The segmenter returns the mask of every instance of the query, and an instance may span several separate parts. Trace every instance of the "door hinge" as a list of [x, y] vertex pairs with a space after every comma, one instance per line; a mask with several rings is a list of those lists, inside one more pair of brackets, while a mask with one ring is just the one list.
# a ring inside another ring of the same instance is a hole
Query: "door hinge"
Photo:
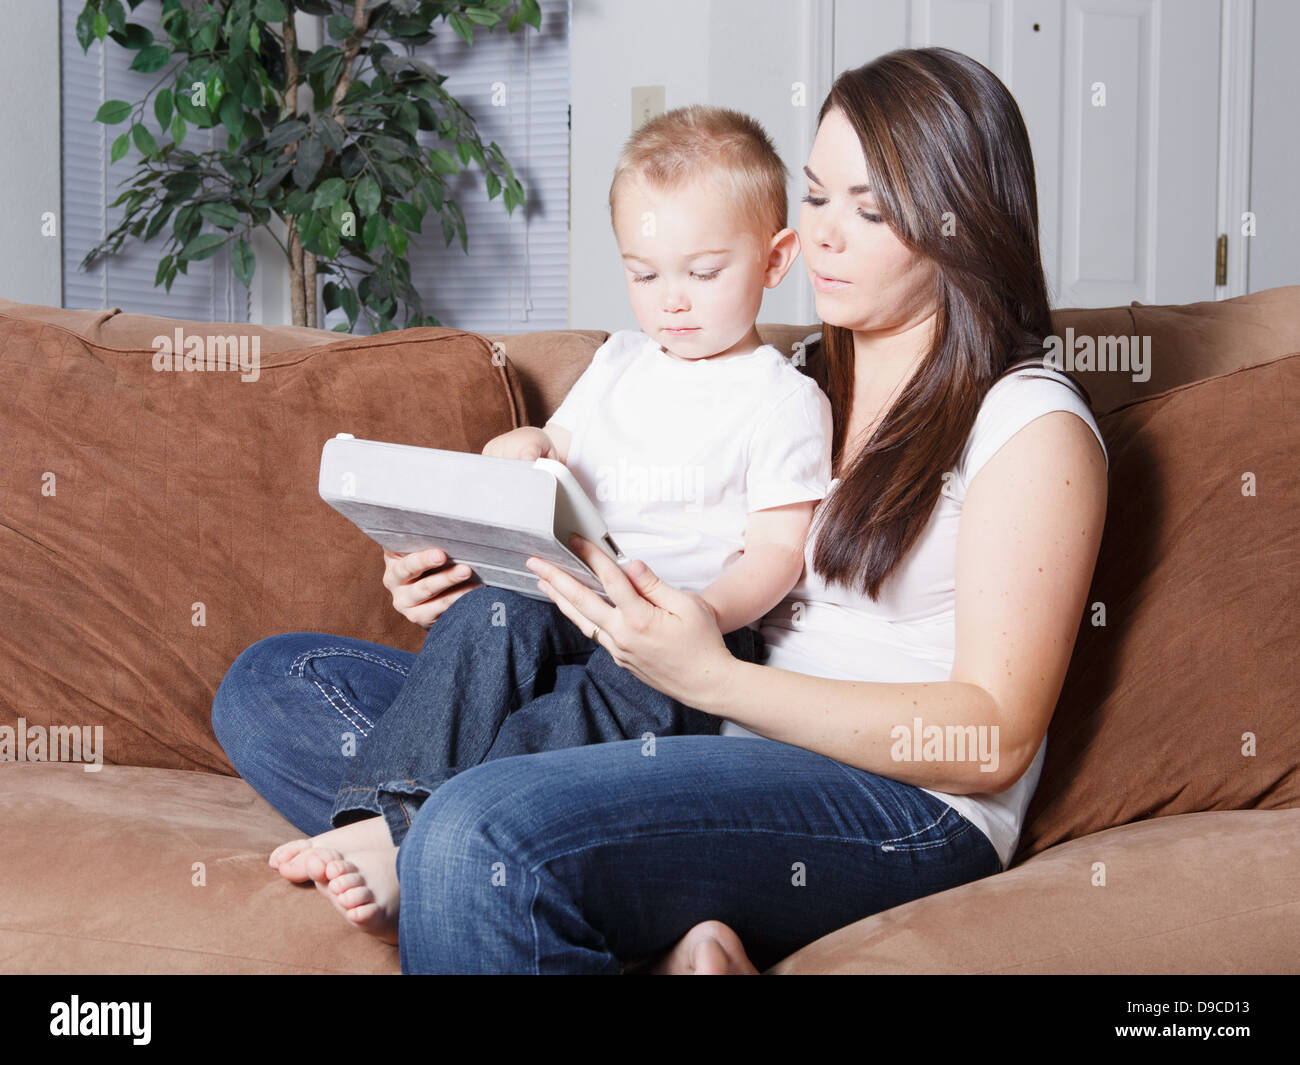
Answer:
[[1226, 234], [1222, 234], [1217, 238], [1216, 255], [1215, 280], [1216, 286], [1225, 286], [1227, 282], [1228, 238]]

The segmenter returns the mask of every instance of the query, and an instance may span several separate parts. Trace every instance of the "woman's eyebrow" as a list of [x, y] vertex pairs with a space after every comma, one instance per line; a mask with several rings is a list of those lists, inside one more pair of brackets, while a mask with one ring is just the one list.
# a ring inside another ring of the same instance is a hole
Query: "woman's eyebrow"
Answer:
[[[849, 186], [848, 193], [851, 195], [858, 195], [870, 193], [871, 189], [869, 185], [865, 184]], [[803, 171], [812, 183], [822, 187], [823, 183], [808, 167], [804, 166]]]

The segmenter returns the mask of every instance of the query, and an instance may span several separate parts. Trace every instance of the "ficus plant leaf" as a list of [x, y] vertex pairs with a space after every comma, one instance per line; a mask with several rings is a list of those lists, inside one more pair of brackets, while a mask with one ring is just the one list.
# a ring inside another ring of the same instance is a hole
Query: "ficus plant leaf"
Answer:
[[[85, 0], [74, 29], [83, 51], [96, 47], [125, 49], [124, 60], [146, 88], [142, 99], [106, 101], [92, 118], [107, 126], [131, 122], [112, 142], [110, 164], [120, 163], [133, 143], [140, 156], [134, 173], [122, 179], [122, 220], [83, 259], [83, 268], [119, 251], [127, 239], [157, 240], [159, 258], [154, 284], [169, 291], [179, 273], [228, 247], [231, 270], [245, 286], [255, 277], [252, 231], [266, 229], [265, 245], [280, 247], [293, 289], [306, 297], [294, 307], [295, 324], [307, 324], [305, 306], [316, 303], [291, 255], [289, 232], [315, 257], [315, 276], [324, 289], [326, 310], [342, 310], [351, 330], [364, 318], [370, 331], [440, 323], [424, 313], [406, 256], [410, 234], [421, 234], [428, 220], [447, 240], [469, 247], [464, 215], [444, 183], [463, 170], [480, 170], [487, 198], [501, 198], [507, 212], [524, 203], [524, 189], [498, 145], [483, 143], [471, 113], [442, 86], [447, 78], [426, 61], [405, 55], [405, 46], [425, 44], [440, 33], [471, 47], [478, 32], [540, 28], [541, 12], [536, 0], [369, 0], [359, 34], [350, 0], [164, 0], [159, 32], [129, 21], [140, 0]], [[285, 24], [296, 11], [324, 18], [327, 36], [318, 49], [285, 48]]]

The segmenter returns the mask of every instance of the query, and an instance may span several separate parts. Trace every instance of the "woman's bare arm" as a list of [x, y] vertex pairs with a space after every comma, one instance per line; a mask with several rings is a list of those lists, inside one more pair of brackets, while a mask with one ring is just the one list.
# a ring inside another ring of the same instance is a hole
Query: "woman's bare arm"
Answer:
[[[722, 672], [713, 669], [707, 689], [675, 695], [705, 711], [734, 720], [750, 730], [910, 784], [957, 794], [1005, 790], [1024, 772], [1041, 742], [1060, 692], [1092, 576], [1104, 524], [1107, 488], [1105, 459], [1089, 426], [1069, 412], [1052, 412], [1025, 426], [984, 466], [969, 487], [961, 516], [956, 567], [956, 654], [949, 681], [895, 684], [831, 680], [730, 659]], [[984, 771], [978, 758], [948, 761], [895, 760], [896, 726], [913, 731], [916, 717], [926, 726], [985, 726], [989, 742], [996, 735], [997, 769]]]

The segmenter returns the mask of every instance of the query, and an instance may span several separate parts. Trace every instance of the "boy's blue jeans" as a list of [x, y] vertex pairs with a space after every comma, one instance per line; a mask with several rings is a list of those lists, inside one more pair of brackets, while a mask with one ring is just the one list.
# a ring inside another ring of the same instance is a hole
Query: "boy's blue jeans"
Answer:
[[[395, 843], [402, 843], [415, 812], [430, 794], [456, 774], [489, 760], [629, 739], [653, 742], [670, 735], [717, 735], [721, 719], [686, 706], [652, 688], [615, 663], [608, 650], [583, 634], [553, 603], [486, 585], [461, 596], [435, 622], [397, 697], [362, 743], [330, 813], [335, 827], [381, 813]], [[763, 639], [758, 632], [744, 627], [723, 637], [733, 656], [751, 662], [763, 661]], [[580, 667], [565, 671], [565, 684], [556, 687], [558, 669]]]
[[[823, 935], [879, 911], [995, 873], [1000, 865], [990, 840], [951, 807], [920, 789], [795, 746], [764, 740], [694, 735], [661, 738], [652, 746], [636, 739], [493, 760], [463, 771], [438, 788], [416, 812], [397, 856], [401, 891], [399, 949], [403, 972], [619, 973], [623, 962], [664, 952], [700, 920], [719, 919], [736, 930], [755, 964], [763, 969]], [[419, 656], [377, 644], [314, 633], [293, 633], [264, 639], [244, 650], [224, 678], [212, 708], [215, 733], [242, 777], [303, 833], [327, 831], [342, 782], [355, 775], [354, 745], [369, 735], [395, 703]], [[579, 682], [583, 666], [561, 664], [554, 671], [556, 689]]]

